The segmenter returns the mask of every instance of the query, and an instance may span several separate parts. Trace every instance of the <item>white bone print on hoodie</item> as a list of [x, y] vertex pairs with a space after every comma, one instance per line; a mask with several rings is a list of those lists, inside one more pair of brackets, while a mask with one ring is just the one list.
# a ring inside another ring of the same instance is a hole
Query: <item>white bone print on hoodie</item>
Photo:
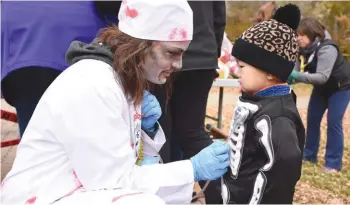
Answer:
[[230, 165], [232, 176], [236, 179], [238, 176], [239, 168], [240, 166], [243, 153], [244, 141], [246, 131], [246, 127], [245, 122], [249, 116], [250, 115], [254, 114], [258, 109], [258, 105], [246, 102], [243, 102], [239, 100], [236, 106], [233, 119], [231, 124], [229, 138], [230, 136], [229, 143], [231, 148], [230, 157]]

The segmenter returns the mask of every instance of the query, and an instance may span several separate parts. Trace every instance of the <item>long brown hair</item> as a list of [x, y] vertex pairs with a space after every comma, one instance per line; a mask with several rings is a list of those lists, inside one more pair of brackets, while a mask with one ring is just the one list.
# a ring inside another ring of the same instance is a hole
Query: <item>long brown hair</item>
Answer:
[[117, 26], [113, 25], [114, 26], [107, 27], [100, 30], [97, 36], [97, 41], [102, 43], [108, 46], [114, 54], [113, 63], [113, 68], [116, 72], [121, 83], [126, 96], [128, 97], [130, 101], [133, 101], [135, 105], [141, 104], [143, 97], [143, 90], [149, 90], [150, 85], [146, 79], [145, 74], [143, 70], [140, 66], [145, 59], [146, 54], [151, 51], [153, 41], [134, 38], [120, 31]]

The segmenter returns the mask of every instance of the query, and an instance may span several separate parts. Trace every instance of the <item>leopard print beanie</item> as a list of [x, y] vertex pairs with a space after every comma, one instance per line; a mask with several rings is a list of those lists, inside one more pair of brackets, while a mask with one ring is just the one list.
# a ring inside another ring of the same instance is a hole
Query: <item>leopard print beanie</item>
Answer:
[[299, 25], [300, 19], [300, 10], [295, 4], [287, 4], [276, 11], [271, 20], [264, 21], [249, 28], [239, 37], [235, 41], [232, 51], [233, 56], [242, 61], [277, 77], [283, 81], [287, 81], [288, 77], [293, 69], [298, 56], [299, 47], [297, 41], [297, 36], [295, 31]]

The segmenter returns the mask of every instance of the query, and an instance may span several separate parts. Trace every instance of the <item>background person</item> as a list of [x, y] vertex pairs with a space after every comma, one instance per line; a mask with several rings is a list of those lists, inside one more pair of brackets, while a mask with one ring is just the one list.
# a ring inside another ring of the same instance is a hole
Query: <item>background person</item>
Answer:
[[[27, 1], [3, 1], [1, 7], [1, 92], [7, 103], [16, 108], [19, 126], [20, 136], [22, 136], [38, 102], [42, 95], [48, 87], [54, 80], [67, 66], [64, 56], [70, 44], [73, 40], [78, 40], [84, 42], [91, 42], [99, 30], [107, 25], [107, 21], [96, 12], [95, 6], [93, 1], [62, 1], [58, 2], [50, 1], [39, 1], [35, 2]], [[116, 17], [109, 20], [116, 23]]]
[[289, 78], [289, 83], [303, 83], [312, 84], [314, 88], [311, 95], [308, 108], [307, 119], [306, 146], [305, 144], [304, 160], [313, 162], [317, 162], [317, 156], [320, 140], [320, 124], [324, 113], [328, 108], [327, 125], [327, 141], [325, 159], [325, 171], [330, 172], [339, 171], [342, 167], [342, 161], [344, 146], [344, 136], [343, 132], [342, 121], [350, 100], [350, 67], [349, 63], [342, 55], [339, 51], [338, 45], [333, 41], [327, 38], [325, 34], [325, 27], [315, 19], [311, 18], [303, 18], [298, 29], [298, 41], [301, 48], [300, 53], [305, 58], [305, 64], [302, 68], [304, 72], [299, 72], [300, 68], [300, 64], [291, 74]]

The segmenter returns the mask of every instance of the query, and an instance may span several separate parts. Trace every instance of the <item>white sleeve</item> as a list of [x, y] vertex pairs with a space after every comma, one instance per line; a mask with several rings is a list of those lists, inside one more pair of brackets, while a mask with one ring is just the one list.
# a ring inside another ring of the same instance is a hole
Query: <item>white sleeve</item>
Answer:
[[[194, 186], [194, 183], [190, 184], [186, 184], [182, 186], [172, 187], [174, 186], [165, 187], [164, 185], [161, 189], [160, 188], [156, 194], [162, 198], [167, 204], [179, 204], [190, 203]], [[142, 133], [142, 138], [144, 142], [144, 154], [146, 154], [152, 156], [157, 156], [162, 146], [165, 142], [166, 141], [164, 133], [161, 126], [158, 124], [159, 129], [153, 139], [153, 141], [143, 130]], [[174, 177], [175, 180], [177, 180], [177, 177], [171, 173], [169, 173], [168, 177], [170, 178]], [[165, 180], [173, 180], [171, 179], [167, 179], [164, 175]], [[189, 159], [184, 162], [189, 162]], [[144, 167], [150, 165], [143, 165]], [[173, 182], [170, 183], [176, 183], [175, 181]], [[184, 166], [188, 166], [186, 165], [184, 164]], [[178, 163], [177, 161], [176, 164]], [[176, 166], [178, 165], [173, 165]]]
[[62, 143], [74, 168], [78, 178], [86, 190], [92, 190], [116, 188], [122, 188], [151, 193], [172, 194], [176, 191], [184, 191], [188, 196], [192, 194], [193, 185], [194, 179], [192, 163], [188, 160], [165, 164], [158, 164], [143, 166], [135, 165], [135, 153], [130, 144], [130, 129], [122, 117], [122, 110], [126, 109], [122, 102], [123, 97], [121, 91], [114, 88], [103, 87], [103, 88], [90, 87], [83, 90], [76, 91], [72, 94], [67, 93], [67, 101], [60, 111], [56, 112], [57, 128]]

